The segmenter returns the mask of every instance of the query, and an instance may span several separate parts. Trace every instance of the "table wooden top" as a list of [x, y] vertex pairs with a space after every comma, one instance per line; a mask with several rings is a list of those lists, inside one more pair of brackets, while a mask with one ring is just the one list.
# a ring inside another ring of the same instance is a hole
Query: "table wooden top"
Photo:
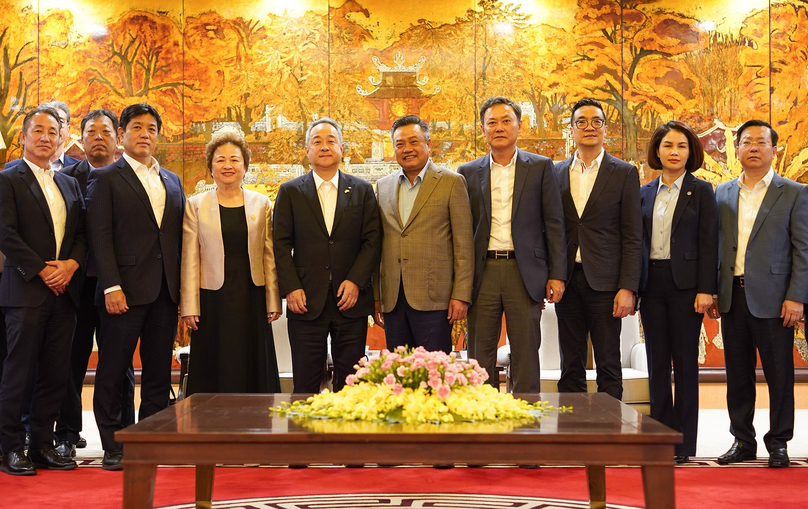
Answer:
[[196, 394], [136, 424], [116, 433], [116, 439], [127, 444], [143, 443], [164, 444], [266, 444], [374, 442], [378, 444], [405, 441], [409, 443], [470, 444], [482, 442], [507, 444], [526, 443], [609, 444], [672, 444], [682, 442], [681, 434], [638, 412], [629, 406], [603, 393], [579, 394], [546, 393], [516, 395], [528, 401], [546, 401], [555, 407], [565, 406], [572, 407], [572, 412], [552, 411], [532, 424], [522, 425], [509, 422], [432, 424], [416, 425], [311, 419], [307, 421], [283, 416], [270, 412], [269, 408], [299, 399], [305, 399], [307, 395], [273, 394]]

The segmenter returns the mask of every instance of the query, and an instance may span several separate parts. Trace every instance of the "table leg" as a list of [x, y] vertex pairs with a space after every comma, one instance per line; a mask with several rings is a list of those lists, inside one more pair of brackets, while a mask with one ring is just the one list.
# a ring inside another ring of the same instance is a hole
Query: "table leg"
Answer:
[[211, 509], [212, 505], [212, 496], [215, 465], [213, 464], [196, 464], [196, 509]]
[[642, 466], [643, 485], [646, 504], [646, 509], [675, 509], [674, 472], [673, 463], [669, 466]]
[[124, 475], [123, 498], [123, 505], [124, 509], [144, 509], [153, 507], [153, 499], [156, 469], [156, 464], [141, 463], [128, 461], [124, 460]]
[[606, 509], [606, 504], [605, 471], [605, 466], [601, 465], [586, 465], [586, 469], [589, 491], [590, 509]]

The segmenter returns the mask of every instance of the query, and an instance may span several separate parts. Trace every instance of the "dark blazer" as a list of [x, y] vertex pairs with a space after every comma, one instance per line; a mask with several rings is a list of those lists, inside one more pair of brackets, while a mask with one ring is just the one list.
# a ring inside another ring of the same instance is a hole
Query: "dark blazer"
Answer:
[[[81, 160], [74, 158], [70, 156], [65, 153], [64, 156], [64, 163], [63, 168], [74, 165], [80, 162]], [[8, 169], [14, 167], [20, 163], [23, 159], [22, 158], [18, 159], [12, 160], [5, 163], [3, 169]]]
[[[695, 177], [692, 173], [686, 171], [672, 217], [670, 255], [672, 274], [676, 286], [680, 289], [696, 289], [698, 293], [715, 294], [717, 286], [718, 210], [712, 185]], [[646, 289], [649, 263], [655, 201], [661, 176], [641, 188], [640, 192], [643, 221], [643, 266], [640, 293]]]
[[[64, 199], [66, 208], [65, 232], [58, 257], [51, 213], [43, 191], [31, 169], [24, 162], [0, 173], [0, 249], [6, 257], [3, 277], [0, 281], [0, 306], [25, 307], [36, 307], [42, 305], [51, 291], [37, 274], [46, 267], [46, 261], [72, 259], [84, 266], [87, 244], [85, 232], [84, 204], [78, 183], [71, 177], [55, 171], [54, 180]], [[80, 298], [80, 286], [74, 276], [68, 287], [68, 292], [77, 306]]]
[[372, 314], [374, 310], [374, 298], [370, 279], [379, 262], [381, 249], [381, 233], [377, 203], [372, 186], [362, 179], [340, 172], [336, 210], [331, 235], [328, 236], [312, 172], [281, 184], [276, 200], [274, 214], [274, 249], [281, 297], [302, 287], [306, 294], [308, 313], [298, 314], [287, 311], [288, 319], [312, 320], [318, 317], [324, 308], [330, 281], [335, 296], [341, 283], [347, 279], [360, 286], [359, 297], [354, 307], [342, 313], [346, 318], [357, 318]]
[[161, 167], [159, 171], [166, 191], [166, 203], [161, 225], [158, 227], [147, 193], [136, 174], [123, 157], [110, 165], [89, 173], [87, 198], [88, 226], [91, 250], [97, 265], [98, 286], [96, 296], [96, 305], [104, 305], [104, 289], [117, 285], [121, 286], [129, 305], [146, 305], [156, 300], [159, 294], [164, 272], [172, 300], [178, 304], [180, 289], [180, 261], [182, 246], [182, 227], [185, 199], [179, 176]]
[[[523, 281], [531, 298], [539, 303], [545, 299], [545, 288], [548, 279], [566, 280], [568, 274], [565, 247], [564, 218], [561, 205], [561, 196], [553, 170], [553, 163], [549, 158], [518, 150], [515, 170], [511, 230], [517, 264]], [[491, 196], [490, 153], [458, 167], [458, 172], [466, 178], [471, 203], [474, 233], [475, 269], [472, 302], [476, 301], [482, 279], [491, 232]]]
[[82, 160], [69, 166], [66, 165], [61, 171], [61, 172], [74, 178], [78, 181], [82, 194], [82, 195], [86, 197], [88, 179], [91, 168], [87, 160]]
[[[808, 187], [775, 174], [756, 216], [747, 246], [744, 275], [745, 292], [749, 311], [757, 318], [779, 318], [783, 301], [787, 299], [803, 303], [808, 302]], [[717, 186], [716, 191], [719, 213], [719, 256], [718, 301], [721, 313], [730, 311], [732, 301], [732, 289], [738, 240], [738, 219], [739, 185], [737, 178]]]
[[639, 193], [639, 175], [635, 166], [605, 153], [592, 190], [581, 217], [579, 217], [570, 190], [569, 168], [574, 159], [574, 155], [555, 165], [556, 176], [561, 189], [564, 213], [566, 221], [568, 277], [571, 276], [577, 250], [580, 245], [584, 273], [589, 284], [596, 291], [616, 291], [624, 288], [634, 292], [638, 291], [642, 266], [642, 222]]

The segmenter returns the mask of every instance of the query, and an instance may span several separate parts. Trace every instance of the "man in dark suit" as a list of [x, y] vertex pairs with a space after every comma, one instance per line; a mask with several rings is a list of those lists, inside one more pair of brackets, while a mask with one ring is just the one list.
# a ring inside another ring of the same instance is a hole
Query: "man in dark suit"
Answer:
[[794, 324], [804, 318], [804, 303], [808, 301], [808, 188], [776, 174], [772, 168], [778, 136], [767, 122], [752, 120], [741, 125], [737, 130], [738, 155], [742, 168], [741, 176], [716, 187], [716, 194], [719, 210], [719, 252], [718, 305], [721, 315], [727, 382], [727, 403], [734, 443], [728, 452], [718, 458], [720, 465], [755, 459], [757, 446], [753, 424], [756, 394], [756, 350], [759, 355], [769, 390], [770, 430], [764, 437], [771, 467], [788, 467], [787, 442], [793, 437], [794, 419], [794, 371], [793, 360]]
[[[57, 112], [62, 123], [60, 129], [61, 141], [59, 146], [55, 151], [52, 157], [51, 164], [52, 169], [59, 170], [71, 165], [77, 164], [79, 160], [66, 154], [66, 146], [69, 141], [70, 121], [70, 111], [68, 106], [62, 101], [53, 101], [41, 104], [52, 108]], [[16, 159], [5, 163], [3, 170], [16, 166], [23, 159]]]
[[123, 157], [111, 165], [91, 172], [88, 181], [87, 202], [91, 251], [97, 267], [98, 283], [95, 303], [104, 307], [101, 320], [100, 349], [93, 403], [95, 415], [105, 453], [102, 468], [116, 471], [122, 468], [122, 445], [114, 440], [114, 432], [122, 428], [121, 403], [124, 380], [139, 338], [142, 364], [140, 420], [168, 407], [169, 401], [172, 349], [178, 321], [179, 281], [182, 228], [185, 198], [179, 177], [160, 166], [154, 156], [162, 123], [159, 113], [151, 106], [143, 103], [127, 106], [121, 114], [118, 132], [124, 148]]
[[603, 147], [606, 131], [605, 115], [600, 103], [592, 99], [582, 99], [573, 106], [570, 125], [577, 150], [573, 156], [556, 164], [555, 171], [561, 189], [567, 236], [567, 286], [564, 296], [556, 306], [559, 325], [559, 344], [561, 356], [561, 376], [558, 386], [559, 392], [586, 392], [587, 336], [591, 339], [596, 363], [598, 391], [607, 393], [618, 399], [622, 397], [622, 370], [620, 352], [621, 319], [634, 310], [642, 263], [642, 227], [638, 170], [634, 166], [608, 154]]
[[564, 237], [564, 224], [560, 194], [550, 159], [516, 149], [521, 126], [521, 107], [505, 97], [491, 97], [480, 107], [481, 129], [491, 150], [490, 154], [461, 166], [457, 171], [466, 178], [472, 210], [474, 236], [475, 264], [473, 291], [468, 325], [469, 356], [476, 359], [489, 373], [489, 383], [495, 384], [497, 343], [500, 337], [503, 311], [505, 315], [510, 345], [514, 392], [540, 392], [540, 370], [538, 352], [541, 340], [540, 318], [544, 300], [555, 304], [564, 294], [567, 267]]
[[[20, 140], [24, 150], [23, 161], [14, 167], [0, 172], [0, 250], [6, 255], [4, 275], [0, 283], [0, 305], [5, 315], [8, 352], [0, 385], [0, 439], [4, 453], [0, 470], [13, 475], [36, 475], [36, 467], [63, 470], [76, 468], [75, 462], [58, 454], [53, 445], [53, 428], [64, 393], [68, 374], [68, 361], [79, 290], [73, 275], [85, 259], [86, 249], [83, 202], [78, 184], [74, 179], [50, 169], [50, 160], [60, 141], [60, 122], [58, 114], [52, 108], [40, 106], [30, 111], [24, 119]], [[39, 370], [36, 381], [37, 393], [30, 412], [31, 440], [27, 456], [24, 451], [25, 431], [21, 421], [24, 397], [33, 385], [35, 368]]]
[[294, 393], [315, 393], [320, 391], [327, 354], [327, 337], [331, 336], [331, 352], [334, 365], [334, 391], [344, 387], [346, 376], [354, 371], [353, 366], [364, 354], [367, 332], [367, 320], [374, 310], [374, 298], [370, 279], [379, 261], [381, 246], [381, 234], [377, 204], [372, 186], [367, 182], [339, 171], [343, 150], [342, 132], [334, 120], [324, 117], [310, 124], [306, 137], [306, 152], [312, 168], [311, 172], [281, 185], [276, 201], [274, 215], [274, 245], [280, 292], [287, 300], [288, 331], [292, 353]]
[[[81, 299], [77, 313], [77, 321], [72, 343], [70, 361], [70, 376], [67, 390], [56, 425], [56, 449], [64, 456], [74, 457], [76, 447], [86, 447], [86, 442], [79, 434], [82, 428], [82, 404], [81, 393], [95, 334], [100, 331], [100, 312], [95, 303], [95, 295], [97, 279], [95, 266], [93, 261], [84, 266], [78, 274], [81, 290]], [[81, 121], [82, 143], [86, 155], [86, 159], [74, 165], [64, 168], [62, 172], [76, 179], [84, 197], [86, 194], [88, 177], [92, 170], [112, 165], [116, 153], [118, 120], [112, 111], [99, 109], [88, 113]], [[122, 403], [122, 422], [125, 426], [134, 423], [134, 375], [131, 367], [127, 372]], [[92, 258], [88, 252], [88, 261]]]

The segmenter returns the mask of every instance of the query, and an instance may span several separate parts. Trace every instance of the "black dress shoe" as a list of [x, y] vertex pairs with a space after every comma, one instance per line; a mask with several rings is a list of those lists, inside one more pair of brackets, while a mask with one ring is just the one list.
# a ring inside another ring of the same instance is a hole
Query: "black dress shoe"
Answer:
[[122, 450], [112, 450], [104, 452], [104, 456], [102, 462], [102, 469], [112, 471], [122, 470], [123, 468], [122, 462], [123, 456]]
[[37, 473], [35, 468], [25, 453], [23, 449], [9, 452], [3, 455], [2, 461], [0, 464], [0, 471], [4, 472], [11, 475], [22, 476], [31, 476]]
[[756, 452], [739, 441], [735, 441], [731, 448], [725, 454], [718, 457], [717, 462], [723, 465], [757, 459]]
[[769, 457], [768, 466], [770, 467], [777, 468], [790, 467], [790, 462], [786, 448], [777, 448], [772, 450]]
[[64, 457], [59, 454], [54, 447], [49, 445], [37, 450], [29, 449], [28, 456], [35, 467], [39, 468], [55, 470], [70, 470], [74, 469], [78, 466], [75, 461], [68, 457]]
[[690, 461], [689, 456], [683, 455], [676, 455], [678, 456], [674, 456], [674, 462], [677, 464], [682, 464], [687, 463]]
[[536, 464], [522, 464], [517, 466], [520, 468], [525, 469], [538, 469], [540, 465]]
[[58, 442], [55, 448], [56, 452], [61, 456], [67, 459], [75, 458], [76, 454], [76, 446], [67, 440], [63, 440]]
[[435, 469], [451, 469], [455, 467], [456, 466], [452, 463], [448, 463], [450, 464], [434, 464], [431, 466]]
[[80, 436], [76, 444], [75, 443], [75, 447], [81, 449], [81, 448], [85, 448], [87, 447], [87, 443], [86, 439]]

